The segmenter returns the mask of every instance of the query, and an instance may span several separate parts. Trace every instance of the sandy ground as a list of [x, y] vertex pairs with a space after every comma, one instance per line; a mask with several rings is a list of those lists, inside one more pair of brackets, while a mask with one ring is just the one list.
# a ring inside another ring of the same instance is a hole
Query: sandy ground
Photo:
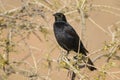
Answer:
[[[43, 60], [48, 56], [49, 53], [51, 59], [53, 59], [57, 60], [61, 52], [61, 47], [60, 49], [56, 41], [52, 30], [53, 26], [52, 25], [54, 21], [54, 16], [53, 18], [52, 14], [49, 14], [50, 17], [48, 21], [49, 21], [50, 26], [49, 31], [49, 33], [45, 39], [44, 35], [40, 32], [37, 32], [40, 36], [42, 40], [43, 41], [38, 40], [38, 38], [32, 34], [27, 40], [28, 44], [37, 48], [36, 50], [33, 50], [34, 54], [35, 60], [40, 60], [40, 64], [38, 65], [40, 68], [38, 72], [41, 76], [45, 76], [48, 74], [49, 70], [47, 67], [47, 63]], [[103, 47], [105, 42], [111, 41], [111, 36], [106, 34], [106, 33], [99, 28], [95, 25], [88, 20], [90, 19], [87, 19], [86, 22], [86, 27], [84, 39], [86, 39], [83, 41], [85, 45], [89, 52], [90, 53], [99, 49]], [[108, 14], [106, 11], [106, 13], [98, 10], [99, 11], [90, 11], [89, 17], [90, 16], [91, 20], [92, 19], [104, 29], [108, 32], [108, 26], [111, 25], [116, 22], [120, 20], [120, 16], [116, 16], [112, 14]], [[68, 71], [64, 69], [59, 69], [58, 64], [55, 62], [53, 62], [51, 71], [50, 72], [49, 78], [52, 78], [49, 80], [68, 80], [71, 78], [67, 77], [67, 75]], [[22, 4], [20, 0], [0, 0], [0, 1], [2, 4], [0, 7], [4, 7], [4, 10], [9, 10], [18, 7], [20, 7]], [[98, 5], [107, 5], [115, 7], [120, 9], [120, 0], [92, 0], [91, 4], [92, 3]], [[9, 55], [11, 56], [12, 60], [21, 60], [22, 57], [29, 54], [27, 50], [25, 51], [26, 46], [24, 46], [21, 48], [22, 49], [17, 51], [20, 53], [14, 54]], [[27, 80], [27, 78], [18, 74], [14, 74], [10, 76], [8, 80]], [[80, 23], [72, 21], [68, 18], [68, 22], [73, 26], [76, 31], [80, 34], [80, 29], [79, 25]], [[104, 65], [105, 59], [106, 58], [101, 58], [101, 59], [97, 61], [94, 63], [96, 67], [101, 68], [102, 65]], [[89, 70], [85, 70], [85, 74], [86, 73], [90, 76], [90, 80], [94, 80], [92, 78], [92, 76], [96, 75], [97, 71], [91, 72]], [[28, 61], [33, 67], [34, 62], [32, 57], [28, 57], [26, 61]], [[108, 76], [105, 80], [115, 80]], [[96, 54], [89, 57], [92, 59], [98, 55]], [[120, 70], [120, 69], [114, 68], [110, 70], [113, 71]], [[26, 65], [22, 65], [19, 67], [24, 67], [26, 70]], [[116, 13], [120, 14], [120, 10]], [[119, 64], [120, 64], [118, 61], [114, 61]], [[67, 14], [66, 16], [68, 16]]]

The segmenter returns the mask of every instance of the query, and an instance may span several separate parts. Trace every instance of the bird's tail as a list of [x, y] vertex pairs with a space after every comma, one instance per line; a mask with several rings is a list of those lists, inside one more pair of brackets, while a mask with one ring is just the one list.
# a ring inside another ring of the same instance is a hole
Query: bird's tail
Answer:
[[93, 63], [90, 59], [89, 57], [87, 60], [87, 65], [88, 69], [92, 71], [93, 71], [97, 69], [95, 68]]
[[[84, 62], [88, 64], [87, 66], [89, 70], [90, 69], [92, 71], [97, 69], [95, 68], [93, 63], [90, 58], [87, 58], [87, 60], [85, 59], [83, 59]], [[80, 48], [80, 53], [81, 53], [86, 56], [87, 56], [88, 51], [86, 50], [82, 42], [81, 41]]]

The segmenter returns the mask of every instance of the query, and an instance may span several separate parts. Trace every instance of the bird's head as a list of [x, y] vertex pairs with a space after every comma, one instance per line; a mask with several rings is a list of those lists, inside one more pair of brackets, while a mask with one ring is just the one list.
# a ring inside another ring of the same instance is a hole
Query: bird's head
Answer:
[[55, 17], [55, 21], [63, 21], [67, 22], [65, 15], [62, 13], [56, 13], [52, 15]]

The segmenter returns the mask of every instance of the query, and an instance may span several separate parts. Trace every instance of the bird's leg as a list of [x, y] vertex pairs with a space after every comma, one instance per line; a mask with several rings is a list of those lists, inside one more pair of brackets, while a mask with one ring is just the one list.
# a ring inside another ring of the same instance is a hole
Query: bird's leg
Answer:
[[[68, 71], [68, 76], [70, 76], [71, 80], [75, 80], [76, 75], [73, 71], [69, 70]], [[69, 52], [68, 50], [66, 56], [65, 54], [66, 58], [68, 56]], [[70, 60], [71, 59], [67, 58], [68, 60], [69, 62]]]
[[69, 62], [70, 60], [68, 57], [69, 51], [66, 52], [68, 53], [65, 53], [63, 57], [67, 58]]
[[65, 52], [66, 51], [61, 50], [60, 55], [58, 58], [58, 63], [61, 59], [62, 60], [63, 57], [67, 57], [69, 53], [69, 51]]
[[69, 51], [66, 52], [62, 51], [62, 56], [67, 57], [69, 53]]

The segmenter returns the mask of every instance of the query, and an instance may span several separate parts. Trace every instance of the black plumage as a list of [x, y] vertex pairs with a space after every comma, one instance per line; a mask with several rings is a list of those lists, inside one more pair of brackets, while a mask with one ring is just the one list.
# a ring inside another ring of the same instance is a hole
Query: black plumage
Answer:
[[[72, 27], [67, 21], [65, 15], [62, 13], [55, 13], [55, 15], [54, 13], [55, 21], [53, 25], [54, 29], [54, 33], [57, 41], [59, 45], [63, 48], [69, 53], [69, 51], [73, 50], [74, 51], [77, 53], [78, 53], [78, 49], [79, 51], [79, 53], [81, 53], [85, 56], [87, 56], [88, 51], [86, 50], [83, 44], [78, 35], [74, 29]], [[91, 71], [96, 70], [96, 69], [97, 68], [93, 67], [94, 65], [92, 61], [90, 59], [89, 57], [87, 61], [85, 60], [83, 60], [85, 63], [90, 64], [88, 65], [87, 66]], [[80, 41], [80, 46], [79, 44]], [[79, 49], [77, 48], [81, 48]], [[90, 65], [91, 65], [90, 67], [89, 65]]]

